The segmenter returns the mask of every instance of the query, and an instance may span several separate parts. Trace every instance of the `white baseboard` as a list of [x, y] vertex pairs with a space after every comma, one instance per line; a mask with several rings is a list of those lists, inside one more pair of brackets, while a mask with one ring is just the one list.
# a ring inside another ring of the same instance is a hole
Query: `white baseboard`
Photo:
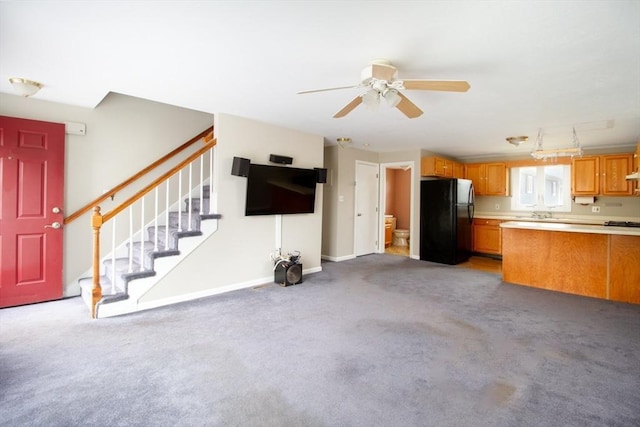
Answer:
[[[136, 311], [140, 311], [174, 304], [193, 300], [212, 296], [224, 293], [266, 284], [273, 282], [273, 277], [266, 277], [243, 282], [186, 294], [145, 302], [138, 302], [137, 309]], [[302, 270], [304, 275], [322, 271], [322, 266]]]
[[339, 257], [333, 257], [326, 255], [321, 255], [321, 259], [329, 261], [338, 262], [344, 261], [357, 258], [356, 257], [356, 256], [352, 254], [350, 255]]

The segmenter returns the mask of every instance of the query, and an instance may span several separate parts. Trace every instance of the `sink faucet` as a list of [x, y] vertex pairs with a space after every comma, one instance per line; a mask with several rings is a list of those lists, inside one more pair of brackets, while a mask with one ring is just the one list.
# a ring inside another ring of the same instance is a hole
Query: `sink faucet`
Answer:
[[535, 212], [532, 213], [532, 217], [536, 219], [543, 219], [552, 218], [552, 212], [542, 213], [533, 211]]

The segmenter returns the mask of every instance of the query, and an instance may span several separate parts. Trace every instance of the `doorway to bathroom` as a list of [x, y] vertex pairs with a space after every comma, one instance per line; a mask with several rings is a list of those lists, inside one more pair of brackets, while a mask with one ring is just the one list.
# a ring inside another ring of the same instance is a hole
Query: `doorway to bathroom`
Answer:
[[380, 205], [382, 214], [380, 218], [381, 224], [380, 252], [410, 257], [413, 252], [413, 238], [412, 240], [414, 202], [413, 198], [414, 192], [414, 161], [406, 162], [386, 163], [382, 164], [380, 173], [381, 199]]

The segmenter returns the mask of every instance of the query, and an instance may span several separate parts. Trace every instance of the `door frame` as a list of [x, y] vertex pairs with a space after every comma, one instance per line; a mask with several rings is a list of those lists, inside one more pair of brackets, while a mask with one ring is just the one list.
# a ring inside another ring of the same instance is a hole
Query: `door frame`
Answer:
[[380, 192], [379, 199], [379, 226], [378, 253], [385, 253], [384, 236], [384, 231], [386, 204], [386, 190], [387, 184], [386, 179], [387, 169], [409, 168], [411, 174], [410, 199], [410, 226], [409, 230], [411, 238], [409, 240], [409, 257], [416, 259], [420, 257], [413, 257], [416, 233], [415, 235], [415, 198], [416, 172], [415, 161], [410, 161], [382, 163], [380, 165], [379, 182], [380, 180], [379, 188]]
[[[361, 160], [356, 160], [355, 163], [354, 197], [353, 224], [353, 253], [355, 257], [360, 256], [357, 252], [358, 232], [357, 224], [358, 196], [358, 188], [357, 183], [358, 173], [358, 169], [360, 165], [374, 166], [376, 168], [378, 177], [376, 183], [378, 190], [376, 208], [378, 215], [380, 212], [380, 164]], [[377, 228], [374, 235], [379, 243], [379, 236], [380, 226], [379, 221], [375, 221]], [[377, 253], [379, 245], [375, 245], [372, 253]]]

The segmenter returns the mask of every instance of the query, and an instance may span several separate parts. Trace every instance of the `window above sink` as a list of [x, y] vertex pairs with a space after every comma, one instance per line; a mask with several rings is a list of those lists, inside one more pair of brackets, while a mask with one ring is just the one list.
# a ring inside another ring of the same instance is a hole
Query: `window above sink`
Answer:
[[515, 167], [511, 168], [511, 178], [512, 188], [511, 211], [522, 211], [535, 212], [539, 211], [554, 212], [571, 212], [571, 177], [569, 165], [546, 165], [538, 166]]

